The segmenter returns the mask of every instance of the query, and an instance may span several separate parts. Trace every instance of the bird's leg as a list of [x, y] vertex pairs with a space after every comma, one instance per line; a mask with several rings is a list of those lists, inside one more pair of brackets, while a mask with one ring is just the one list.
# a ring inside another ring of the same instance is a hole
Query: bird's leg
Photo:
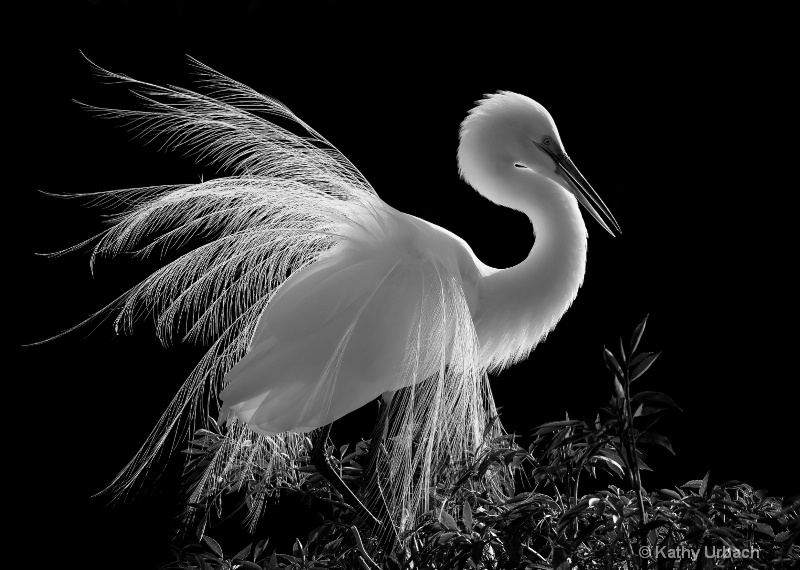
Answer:
[[329, 460], [326, 450], [326, 446], [331, 430], [332, 424], [328, 424], [322, 428], [315, 436], [311, 453], [310, 458], [318, 473], [324, 477], [341, 495], [344, 501], [349, 505], [358, 513], [366, 517], [381, 527], [380, 521], [369, 511], [344, 482], [331, 466]]

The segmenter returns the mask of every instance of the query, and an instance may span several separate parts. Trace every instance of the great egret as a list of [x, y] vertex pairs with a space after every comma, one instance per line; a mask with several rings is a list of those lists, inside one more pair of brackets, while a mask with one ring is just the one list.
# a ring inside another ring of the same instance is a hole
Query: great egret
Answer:
[[[101, 76], [126, 83], [144, 100], [144, 110], [92, 109], [107, 116], [124, 118], [147, 135], [164, 137], [166, 146], [187, 148], [233, 171], [231, 176], [194, 184], [109, 191], [101, 196], [127, 205], [113, 227], [98, 236], [91, 258], [135, 250], [141, 255], [184, 244], [198, 233], [206, 240], [157, 271], [112, 304], [117, 330], [128, 328], [142, 307], [155, 315], [159, 337], [167, 344], [180, 331], [186, 340], [208, 342], [212, 346], [189, 377], [142, 449], [112, 484], [123, 491], [148, 467], [182, 417], [208, 411], [209, 397], [221, 399], [220, 418], [228, 421], [228, 445], [221, 446], [194, 494], [214, 489], [234, 465], [258, 465], [274, 478], [294, 479], [297, 456], [308, 453], [305, 433], [325, 426], [379, 397], [396, 395], [384, 442], [390, 469], [383, 497], [395, 522], [412, 519], [427, 503], [431, 485], [442, 466], [469, 459], [483, 439], [484, 430], [495, 412], [486, 376], [526, 357], [555, 325], [573, 301], [584, 278], [588, 234], [577, 204], [581, 204], [611, 235], [620, 226], [566, 154], [552, 117], [540, 104], [522, 95], [502, 90], [479, 101], [461, 126], [458, 165], [463, 180], [492, 202], [527, 214], [537, 237], [528, 257], [517, 266], [500, 270], [481, 263], [464, 240], [440, 227], [396, 210], [381, 200], [360, 172], [325, 139], [282, 104], [191, 60], [213, 91], [206, 95], [175, 87], [161, 87], [96, 68]], [[266, 114], [288, 119], [305, 131], [302, 137], [264, 118]]]

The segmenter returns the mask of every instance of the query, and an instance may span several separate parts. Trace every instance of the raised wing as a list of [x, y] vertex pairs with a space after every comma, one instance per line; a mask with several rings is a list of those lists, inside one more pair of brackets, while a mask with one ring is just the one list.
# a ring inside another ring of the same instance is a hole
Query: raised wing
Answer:
[[[191, 248], [108, 306], [118, 331], [127, 331], [137, 315], [152, 314], [164, 344], [177, 337], [211, 346], [182, 387], [140, 451], [108, 488], [118, 494], [127, 491], [172, 441], [181, 443], [196, 427], [195, 418], [205, 418], [222, 390], [225, 410], [242, 420], [230, 426], [198, 481], [190, 503], [236, 480], [264, 479], [295, 480], [303, 476], [295, 469], [299, 456], [307, 452], [303, 433], [347, 413], [386, 391], [400, 390], [388, 444], [393, 515], [411, 516], [426, 505], [438, 465], [463, 460], [477, 445], [494, 410], [460, 273], [445, 257], [387, 238], [396, 214], [378, 198], [364, 178], [332, 145], [282, 105], [195, 62], [213, 95], [203, 95], [179, 88], [155, 86], [97, 68], [102, 76], [130, 84], [146, 105], [143, 111], [125, 111], [91, 108], [103, 115], [126, 119], [146, 136], [162, 137], [168, 147], [185, 147], [232, 170], [235, 175], [190, 185], [119, 190], [91, 196], [126, 206], [111, 229], [97, 237], [91, 259], [131, 252], [143, 256], [177, 247]], [[271, 114], [294, 120], [309, 136], [298, 136], [266, 119]]]

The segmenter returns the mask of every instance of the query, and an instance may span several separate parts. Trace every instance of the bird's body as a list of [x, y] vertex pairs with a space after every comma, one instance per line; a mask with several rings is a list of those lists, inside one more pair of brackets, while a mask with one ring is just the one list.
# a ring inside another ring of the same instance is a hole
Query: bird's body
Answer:
[[[499, 271], [480, 262], [466, 242], [445, 229], [382, 204], [351, 227], [347, 239], [286, 280], [262, 314], [247, 353], [227, 375], [228, 387], [219, 395], [225, 404], [221, 417], [237, 417], [259, 433], [271, 435], [287, 431], [306, 432], [327, 424], [381, 396], [432, 376], [443, 352], [449, 364], [454, 329], [436, 343], [427, 343], [415, 348], [416, 358], [428, 365], [410, 372], [403, 367], [413, 326], [425, 325], [426, 315], [419, 314], [425, 298], [436, 296], [443, 278], [452, 279], [458, 286], [451, 291], [463, 295], [480, 347], [480, 368], [501, 368], [526, 356], [559, 319], [574, 298], [583, 279], [586, 253], [586, 232], [575, 198], [551, 182], [551, 215], [563, 217], [558, 234], [541, 231], [528, 258], [516, 267]], [[531, 176], [530, 171], [519, 171], [517, 177]]]
[[[496, 413], [486, 374], [524, 358], [555, 325], [576, 296], [585, 272], [587, 232], [577, 204], [585, 206], [607, 231], [611, 231], [587, 198], [616, 226], [612, 216], [567, 157], [550, 114], [533, 99], [503, 91], [483, 99], [462, 124], [458, 158], [461, 177], [489, 200], [527, 214], [537, 237], [525, 261], [509, 269], [494, 269], [480, 262], [465, 242], [447, 230], [388, 206], [344, 156], [284, 106], [195, 62], [215, 90], [212, 97], [173, 87], [159, 87], [96, 68], [105, 76], [134, 85], [150, 110], [101, 112], [126, 119], [174, 145], [186, 145], [232, 169], [234, 175], [196, 184], [108, 192], [130, 206], [94, 248], [95, 255], [135, 251], [146, 254], [204, 232], [207, 242], [180, 256], [119, 299], [116, 327], [125, 328], [143, 305], [156, 315], [159, 334], [165, 342], [182, 329], [187, 339], [210, 341], [211, 348], [185, 383], [142, 450], [115, 482], [125, 490], [163, 448], [167, 436], [185, 415], [193, 416], [212, 394], [221, 400], [221, 418], [231, 420], [228, 434], [234, 444], [218, 447], [193, 495], [214, 493], [234, 466], [265, 477], [297, 478], [296, 459], [306, 452], [304, 433], [325, 426], [380, 396], [398, 392], [385, 446], [390, 473], [382, 496], [395, 520], [411, 517], [428, 503], [431, 486], [446, 466], [471, 461], [486, 435]], [[276, 114], [300, 125], [309, 136], [301, 137], [265, 119]], [[502, 248], [502, 228], [485, 228], [485, 236]]]
[[[429, 378], [437, 368], [452, 363], [453, 336], [464, 331], [456, 331], [456, 320], [430, 325], [423, 300], [436, 296], [446, 278], [458, 285], [450, 290], [468, 309], [468, 319], [462, 314], [457, 327], [471, 329], [479, 346], [475, 367], [481, 371], [498, 370], [525, 357], [559, 320], [576, 296], [585, 274], [587, 234], [575, 196], [568, 188], [531, 167], [522, 167], [527, 157], [512, 138], [512, 144], [499, 143], [527, 119], [550, 136], [557, 136], [549, 115], [533, 100], [507, 91], [485, 99], [463, 124], [460, 157], [461, 173], [484, 195], [527, 214], [537, 232], [534, 246], [525, 261], [509, 269], [494, 269], [480, 262], [466, 242], [445, 229], [395, 210], [378, 199], [346, 228], [343, 241], [285, 282], [263, 312], [247, 353], [227, 375], [227, 387], [220, 396], [224, 403], [221, 417], [236, 417], [261, 434], [270, 435], [288, 431], [305, 432], [324, 426], [380, 396]], [[439, 331], [427, 342], [411, 347], [414, 327]], [[405, 361], [410, 354], [422, 364], [410, 370]]]
[[415, 370], [406, 369], [405, 360], [414, 326], [425, 326], [428, 316], [420, 313], [426, 299], [436, 295], [443, 278], [453, 278], [465, 295], [477, 307], [479, 270], [474, 257], [464, 243], [445, 230], [384, 205], [349, 228], [348, 238], [287, 279], [262, 313], [248, 352], [227, 375], [229, 385], [220, 396], [225, 404], [222, 414], [226, 418], [228, 410], [260, 434], [272, 435], [288, 431], [306, 432], [324, 426], [386, 393], [431, 377], [439, 360], [425, 351], [452, 351], [453, 329], [440, 337], [445, 346], [419, 346], [419, 364]]

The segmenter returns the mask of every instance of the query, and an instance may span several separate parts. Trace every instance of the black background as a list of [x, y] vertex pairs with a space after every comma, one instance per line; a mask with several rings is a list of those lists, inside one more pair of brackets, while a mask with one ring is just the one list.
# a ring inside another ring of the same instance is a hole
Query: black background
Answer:
[[[797, 492], [796, 447], [797, 379], [793, 370], [795, 306], [793, 207], [788, 203], [797, 186], [789, 146], [788, 63], [777, 26], [781, 18], [731, 14], [556, 13], [497, 4], [439, 14], [417, 8], [381, 8], [330, 2], [295, 9], [258, 2], [228, 2], [224, 10], [208, 2], [67, 2], [53, 10], [42, 7], [22, 20], [6, 91], [15, 144], [6, 169], [21, 176], [3, 191], [14, 202], [6, 216], [12, 314], [6, 418], [20, 534], [40, 541], [32, 553], [77, 558], [90, 567], [103, 567], [112, 555], [116, 566], [152, 568], [164, 555], [177, 500], [174, 467], [136, 503], [109, 508], [90, 495], [101, 490], [135, 453], [202, 352], [196, 347], [161, 348], [146, 320], [132, 337], [115, 337], [109, 321], [37, 347], [19, 348], [77, 323], [144, 277], [158, 262], [103, 261], [91, 276], [86, 251], [51, 260], [33, 255], [70, 246], [101, 230], [101, 212], [77, 200], [58, 200], [35, 191], [74, 193], [153, 184], [190, 182], [221, 175], [215, 168], [137, 141], [120, 124], [91, 117], [69, 99], [111, 107], [135, 107], [136, 101], [121, 88], [100, 84], [78, 50], [103, 67], [154, 83], [192, 86], [185, 54], [282, 101], [350, 157], [388, 204], [449, 229], [467, 240], [482, 262], [500, 268], [523, 261], [534, 240], [524, 216], [493, 206], [457, 179], [457, 127], [477, 98], [502, 88], [525, 94], [542, 103], [554, 117], [567, 151], [617, 217], [624, 235], [613, 239], [587, 216], [590, 240], [586, 281], [571, 309], [529, 359], [491, 381], [507, 429], [524, 435], [537, 423], [589, 414], [608, 399], [613, 387], [602, 360], [602, 346], [614, 347], [649, 313], [643, 349], [664, 352], [639, 388], [665, 391], [684, 409], [662, 424], [678, 456], [655, 450], [647, 460], [656, 472], [645, 474], [645, 488], [672, 486], [703, 476], [710, 467], [715, 480], [741, 479], [778, 496]], [[369, 436], [370, 409], [333, 428], [338, 441]], [[294, 533], [288, 503], [266, 515], [265, 526], [305, 540], [306, 526]], [[233, 553], [245, 544], [232, 538], [222, 545]]]

